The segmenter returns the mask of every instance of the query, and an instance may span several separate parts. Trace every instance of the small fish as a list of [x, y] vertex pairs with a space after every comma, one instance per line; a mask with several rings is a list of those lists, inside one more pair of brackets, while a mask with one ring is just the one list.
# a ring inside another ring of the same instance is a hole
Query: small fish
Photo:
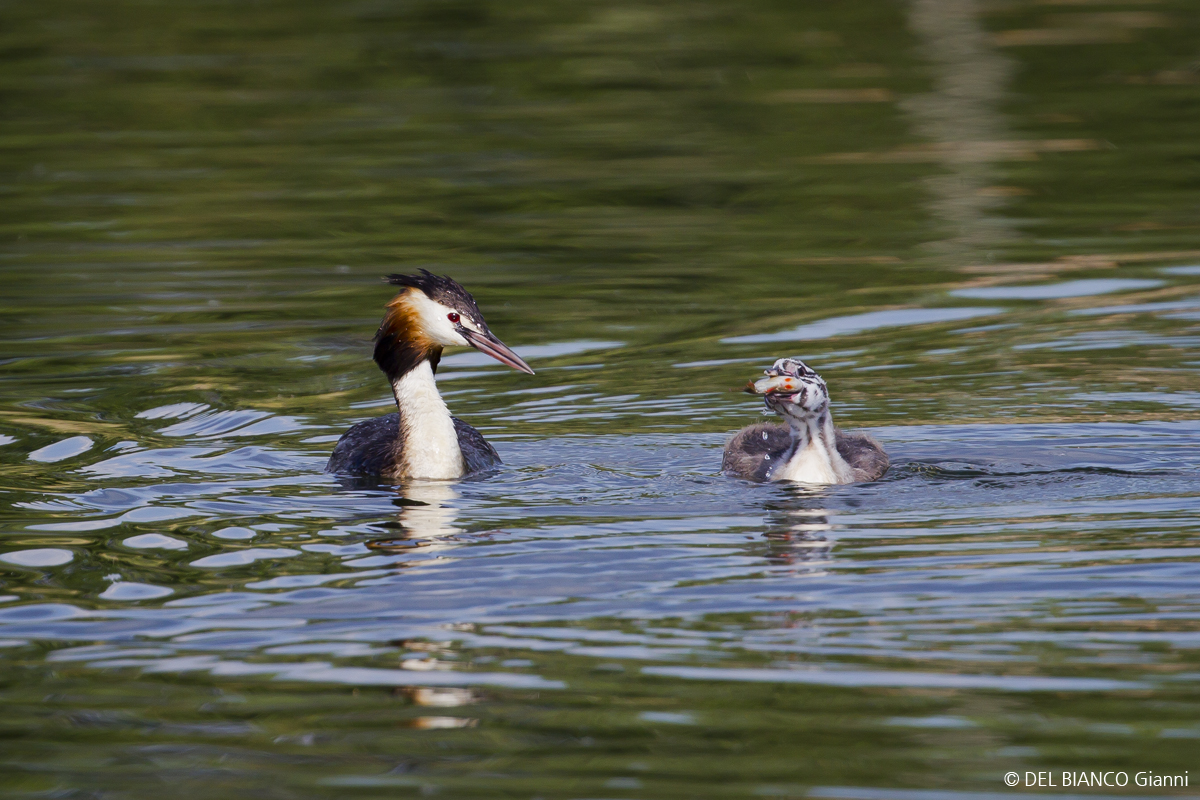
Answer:
[[796, 377], [785, 375], [768, 375], [768, 377], [753, 381], [748, 381], [743, 390], [748, 393], [758, 395], [781, 394], [793, 394], [800, 388], [800, 384]]

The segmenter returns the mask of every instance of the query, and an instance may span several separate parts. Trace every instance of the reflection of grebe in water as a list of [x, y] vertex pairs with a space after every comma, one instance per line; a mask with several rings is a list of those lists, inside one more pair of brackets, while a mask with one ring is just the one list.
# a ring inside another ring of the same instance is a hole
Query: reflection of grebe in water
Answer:
[[785, 567], [787, 573], [796, 574], [803, 571], [811, 574], [825, 569], [832, 560], [832, 549], [834, 543], [828, 535], [833, 529], [826, 509], [790, 508], [775, 510], [769, 509], [768, 526], [764, 536], [768, 544], [767, 561], [777, 567]]
[[472, 296], [458, 282], [422, 270], [420, 275], [390, 275], [387, 281], [403, 288], [390, 303], [375, 338], [374, 359], [390, 380], [399, 412], [357, 423], [339, 439], [326, 467], [327, 472], [377, 476], [387, 479], [453, 479], [500, 464], [499, 455], [477, 430], [450, 414], [437, 388], [434, 377], [444, 346], [471, 346], [505, 364], [532, 375], [533, 370], [489, 330]]
[[725, 448], [722, 468], [724, 473], [754, 481], [792, 481], [814, 484], [841, 484], [878, 479], [887, 471], [889, 460], [881, 445], [869, 435], [846, 433], [833, 425], [829, 408], [829, 395], [825, 382], [799, 359], [782, 358], [766, 371], [767, 377], [747, 385], [747, 391], [765, 396], [766, 406], [784, 418], [786, 425], [762, 423], [744, 428], [733, 437]]
[[444, 539], [462, 532], [455, 524], [457, 512], [451, 502], [460, 496], [451, 485], [442, 482], [422, 481], [413, 481], [405, 486], [404, 493], [408, 501], [401, 512], [400, 521], [409, 536], [415, 539], [433, 540]]
[[402, 535], [376, 539], [365, 542], [366, 546], [373, 551], [385, 553], [400, 553], [420, 551], [424, 553], [449, 549], [459, 546], [459, 535], [464, 532], [456, 525], [457, 511], [452, 502], [460, 497], [453, 484], [442, 481], [415, 480], [406, 483], [399, 491], [400, 496], [392, 501], [401, 508], [397, 521], [386, 525], [390, 528], [399, 528], [403, 531]]
[[[388, 562], [404, 569], [434, 564], [427, 557], [432, 553], [439, 554], [461, 546], [464, 532], [457, 524], [458, 512], [454, 504], [458, 497], [454, 484], [443, 481], [410, 481], [398, 490], [398, 496], [391, 502], [401, 507], [400, 513], [395, 522], [384, 523], [383, 528], [397, 529], [403, 532], [366, 541], [364, 545], [376, 554], [392, 557]], [[415, 560], [406, 560], [419, 553], [420, 557]]]

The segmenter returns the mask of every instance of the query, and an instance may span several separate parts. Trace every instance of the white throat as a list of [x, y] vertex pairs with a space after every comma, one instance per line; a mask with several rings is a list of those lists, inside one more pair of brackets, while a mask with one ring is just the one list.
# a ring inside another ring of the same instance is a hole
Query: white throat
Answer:
[[827, 408], [823, 414], [798, 417], [783, 415], [791, 429], [793, 443], [792, 456], [771, 475], [770, 481], [792, 481], [814, 484], [841, 484], [853, 482], [853, 470], [836, 449], [836, 436], [830, 413]]
[[402, 453], [401, 451], [402, 477], [433, 479], [457, 479], [465, 474], [466, 468], [451, 415], [437, 388], [430, 362], [425, 360], [393, 382], [393, 391], [400, 414]]

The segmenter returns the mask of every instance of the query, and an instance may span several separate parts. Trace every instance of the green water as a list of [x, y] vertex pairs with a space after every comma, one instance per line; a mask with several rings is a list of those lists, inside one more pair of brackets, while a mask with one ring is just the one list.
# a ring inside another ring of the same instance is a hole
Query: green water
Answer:
[[[1198, 766], [1200, 443], [1200, 9], [1188, 2], [1118, 2], [594, 3], [590, 2], [92, 3], [0, 3], [0, 792], [12, 797], [441, 797], [597, 798], [800, 797], [888, 800], [1004, 793], [1189, 795], [1194, 789], [1135, 786], [1137, 771], [1176, 775]], [[348, 424], [388, 410], [389, 393], [368, 346], [389, 291], [378, 276], [420, 268], [451, 274], [473, 292], [492, 329], [538, 370], [526, 377], [469, 353], [448, 352], [439, 374], [448, 405], [496, 444], [506, 469], [460, 486], [351, 487], [321, 473], [325, 457]], [[828, 380], [839, 425], [873, 429], [895, 464], [882, 483], [824, 490], [748, 485], [717, 475], [724, 437], [761, 417], [754, 398], [731, 392], [780, 355], [802, 355]], [[1062, 771], [1128, 771], [1125, 788], [1062, 787]], [[1006, 772], [1052, 771], [1056, 788], [1005, 787]]]

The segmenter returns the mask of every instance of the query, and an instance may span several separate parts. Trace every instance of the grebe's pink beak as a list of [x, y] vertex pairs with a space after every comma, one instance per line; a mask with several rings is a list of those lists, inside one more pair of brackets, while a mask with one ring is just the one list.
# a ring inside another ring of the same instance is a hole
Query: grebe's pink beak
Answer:
[[506, 365], [523, 372], [531, 375], [535, 374], [531, 367], [510, 348], [491, 333], [481, 333], [464, 328], [459, 331], [473, 347]]

